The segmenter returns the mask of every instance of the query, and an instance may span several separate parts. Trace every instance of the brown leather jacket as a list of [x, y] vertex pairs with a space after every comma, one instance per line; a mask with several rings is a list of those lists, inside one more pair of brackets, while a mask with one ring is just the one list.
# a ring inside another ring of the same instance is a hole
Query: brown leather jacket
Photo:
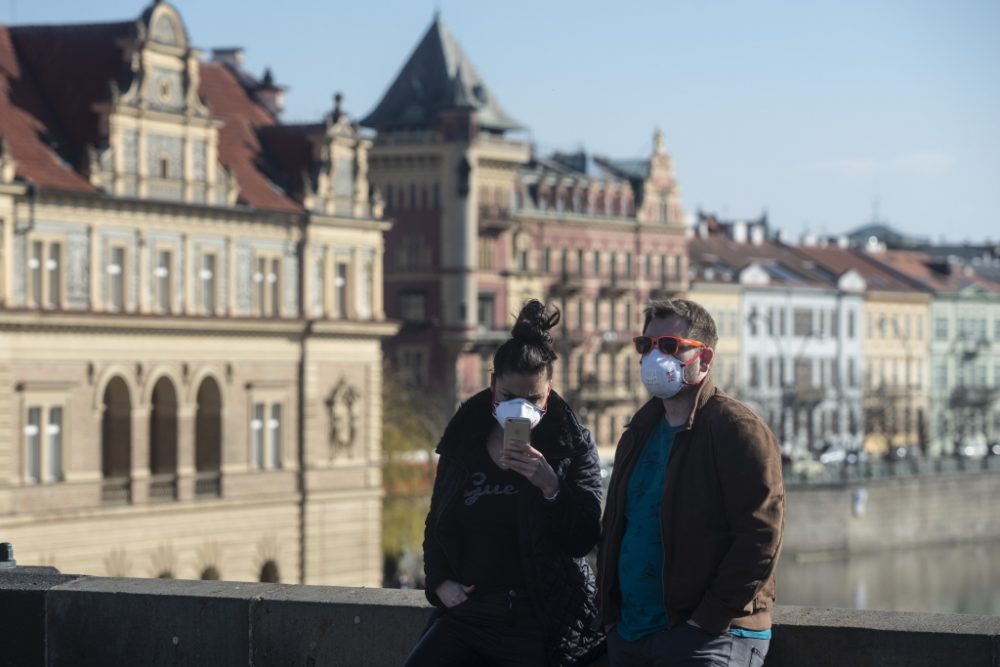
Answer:
[[[753, 411], [719, 389], [707, 377], [701, 386], [685, 429], [676, 434], [666, 471], [661, 510], [663, 552], [663, 595], [671, 626], [690, 618], [713, 634], [722, 634], [733, 624], [752, 630], [769, 629], [775, 594], [774, 570], [782, 542], [784, 495], [779, 447], [773, 433]], [[627, 482], [638, 455], [657, 421], [664, 418], [663, 401], [653, 398], [638, 411], [619, 440], [608, 493], [598, 557], [598, 584], [599, 624], [616, 623], [620, 608], [618, 558], [624, 531]]]

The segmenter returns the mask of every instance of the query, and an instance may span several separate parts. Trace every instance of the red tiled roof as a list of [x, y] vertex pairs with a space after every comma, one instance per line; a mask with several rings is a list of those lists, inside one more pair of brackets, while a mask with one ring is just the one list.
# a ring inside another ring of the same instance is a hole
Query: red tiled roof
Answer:
[[905, 279], [871, 259], [863, 251], [833, 246], [818, 247], [810, 246], [796, 246], [793, 250], [824, 266], [838, 276], [850, 270], [854, 270], [865, 279], [867, 288], [871, 290], [900, 291], [916, 291], [920, 289], [913, 281]]
[[[87, 147], [101, 147], [106, 142], [94, 105], [110, 102], [112, 80], [124, 91], [129, 87], [131, 74], [123, 54], [123, 40], [135, 39], [136, 22], [104, 24], [0, 27], [0, 135], [6, 140], [17, 166], [16, 175], [43, 188], [99, 192], [85, 176]], [[224, 125], [219, 131], [219, 160], [235, 176], [240, 192], [238, 202], [259, 209], [294, 212], [303, 210], [293, 196], [301, 189], [300, 174], [311, 166], [311, 152], [304, 137], [310, 126], [278, 126], [274, 117], [253, 99], [235, 73], [220, 63], [201, 63], [200, 95]], [[270, 138], [266, 151], [259, 138], [260, 133]], [[288, 187], [288, 193], [275, 183]]]
[[5, 26], [0, 26], [0, 134], [6, 141], [16, 164], [16, 175], [41, 187], [47, 188], [93, 192], [98, 190], [61, 158], [43, 138], [55, 136], [56, 121], [44, 103], [42, 97], [33, 80], [21, 65], [11, 37], [11, 31]]
[[297, 124], [281, 125], [275, 124], [259, 128], [259, 137], [269, 162], [276, 166], [281, 176], [281, 184], [289, 194], [298, 198], [303, 194], [302, 173], [310, 174], [314, 163], [312, 145], [308, 137], [324, 132], [324, 126], [319, 124]]
[[1000, 285], [979, 276], [961, 265], [949, 265], [942, 260], [936, 259], [925, 253], [917, 251], [891, 250], [870, 254], [871, 259], [885, 265], [936, 292], [953, 293], [974, 285], [995, 293], [1000, 293]]
[[17, 26], [9, 28], [22, 70], [36, 85], [42, 101], [52, 117], [53, 125], [49, 128], [55, 140], [59, 142], [59, 152], [78, 168], [85, 167], [87, 146], [101, 146], [103, 138], [95, 105], [110, 101], [112, 80], [124, 91], [130, 86], [131, 70], [124, 58], [121, 43], [136, 38], [136, 21], [80, 25]]
[[[697, 269], [702, 267], [729, 268], [736, 274], [755, 262], [770, 273], [773, 284], [819, 286], [829, 287], [834, 283], [831, 273], [815, 267], [812, 262], [805, 260], [783, 245], [768, 241], [757, 244], [746, 242], [737, 242], [722, 233], [701, 237], [697, 236], [689, 240], [688, 247], [691, 265]], [[733, 283], [739, 279], [734, 274]]]
[[293, 212], [302, 210], [301, 205], [281, 190], [264, 173], [268, 168], [257, 132], [276, 125], [274, 117], [263, 107], [253, 100], [231, 71], [223, 64], [202, 62], [200, 66], [201, 83], [198, 92], [206, 101], [213, 113], [224, 121], [224, 125], [219, 131], [219, 159], [236, 177], [240, 190], [239, 202], [261, 209]]

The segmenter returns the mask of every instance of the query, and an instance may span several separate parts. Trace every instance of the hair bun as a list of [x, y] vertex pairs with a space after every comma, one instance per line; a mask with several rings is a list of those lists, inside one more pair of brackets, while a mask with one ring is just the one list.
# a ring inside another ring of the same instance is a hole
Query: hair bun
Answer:
[[525, 343], [548, 346], [552, 345], [552, 337], [549, 331], [560, 321], [561, 315], [559, 309], [553, 306], [548, 306], [536, 299], [531, 299], [522, 308], [511, 331], [512, 338]]

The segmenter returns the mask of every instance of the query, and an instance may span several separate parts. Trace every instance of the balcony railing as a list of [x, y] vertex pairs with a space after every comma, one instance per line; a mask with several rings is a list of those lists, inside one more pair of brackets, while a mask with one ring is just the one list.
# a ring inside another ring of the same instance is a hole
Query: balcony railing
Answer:
[[501, 231], [510, 228], [514, 223], [514, 219], [509, 209], [493, 205], [480, 205], [478, 209], [479, 221], [479, 226], [480, 230], [490, 230]]
[[553, 295], [567, 297], [575, 295], [583, 289], [583, 281], [581, 277], [577, 275], [572, 275], [567, 272], [560, 275], [552, 284], [550, 289]]
[[155, 474], [150, 476], [149, 498], [151, 502], [164, 502], [176, 500], [177, 496], [177, 476], [174, 472], [164, 474]]
[[635, 290], [637, 286], [636, 280], [632, 277], [628, 276], [612, 276], [609, 281], [601, 285], [601, 295], [607, 297], [621, 297]]
[[101, 495], [101, 499], [104, 504], [113, 505], [130, 503], [132, 499], [132, 491], [131, 478], [127, 477], [106, 477], [102, 480]]
[[221, 474], [218, 470], [208, 472], [197, 472], [195, 478], [195, 497], [200, 498], [221, 497]]

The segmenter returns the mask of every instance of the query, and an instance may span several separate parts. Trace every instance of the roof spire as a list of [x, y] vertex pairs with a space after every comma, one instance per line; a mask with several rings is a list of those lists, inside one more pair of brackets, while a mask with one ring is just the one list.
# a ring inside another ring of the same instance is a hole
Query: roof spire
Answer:
[[665, 146], [665, 140], [663, 131], [657, 127], [654, 133], [654, 153], [657, 155], [662, 155], [666, 153]]

